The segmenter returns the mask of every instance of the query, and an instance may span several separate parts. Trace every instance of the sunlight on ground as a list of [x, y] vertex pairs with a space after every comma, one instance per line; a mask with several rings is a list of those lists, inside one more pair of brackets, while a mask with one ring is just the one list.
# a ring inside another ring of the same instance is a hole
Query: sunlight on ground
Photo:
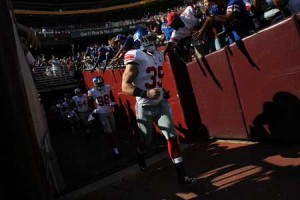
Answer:
[[[295, 158], [293, 157], [289, 158], [287, 157], [283, 157], [279, 155], [273, 155], [275, 156], [270, 156], [263, 160], [267, 163], [278, 166], [282, 167], [286, 167], [290, 166], [295, 167], [299, 167], [300, 165], [300, 159], [297, 159], [299, 160], [295, 160]], [[299, 158], [300, 158], [300, 153], [298, 152], [299, 153], [295, 153], [296, 156], [297, 154]]]
[[273, 175], [274, 171], [268, 171], [266, 172], [259, 177], [255, 179], [254, 180], [258, 182], [264, 181], [271, 180], [271, 176]]
[[190, 192], [185, 192], [187, 193], [176, 193], [176, 197], [177, 196], [185, 200], [193, 199], [194, 198], [198, 197], [198, 195], [194, 193]]
[[213, 184], [220, 189], [226, 188], [231, 186], [247, 178], [249, 178], [249, 176], [252, 176], [262, 171], [262, 168], [257, 166], [250, 165], [230, 171], [228, 173], [222, 174], [213, 179]]
[[234, 164], [229, 164], [231, 165], [226, 165], [215, 169], [207, 172], [201, 175], [201, 177], [206, 178], [211, 176], [217, 173], [221, 170], [223, 170], [232, 166], [234, 166]]

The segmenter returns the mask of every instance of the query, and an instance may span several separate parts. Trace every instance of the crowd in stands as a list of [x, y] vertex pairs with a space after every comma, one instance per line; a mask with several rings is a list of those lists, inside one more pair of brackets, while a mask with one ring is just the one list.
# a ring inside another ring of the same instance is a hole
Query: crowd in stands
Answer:
[[[56, 34], [67, 33], [82, 31], [91, 31], [97, 29], [110, 29], [125, 26], [139, 24], [143, 23], [146, 24], [151, 24], [161, 20], [161, 18], [164, 14], [169, 12], [172, 11], [179, 11], [183, 9], [183, 6], [174, 6], [176, 7], [169, 8], [166, 10], [162, 10], [151, 13], [149, 12], [136, 13], [133, 15], [128, 15], [131, 17], [125, 16], [123, 16], [122, 19], [115, 19], [111, 16], [109, 16], [111, 17], [106, 19], [102, 17], [97, 18], [97, 22], [85, 22], [73, 24], [69, 24], [59, 25], [59, 22], [53, 26], [46, 26], [38, 27], [33, 25], [32, 28], [35, 32], [42, 35], [46, 35], [48, 33]], [[81, 19], [79, 22], [82, 21]]]
[[[227, 45], [240, 40], [244, 37], [255, 33], [261, 29], [271, 25], [292, 14], [287, 6], [279, 6], [275, 3], [282, 0], [249, 0], [239, 1], [239, 9], [233, 3], [236, 1], [218, 0], [202, 0], [198, 1], [192, 0], [184, 0], [185, 6], [179, 6], [169, 9], [165, 12], [160, 11], [156, 14], [152, 15], [145, 15], [140, 19], [134, 19], [115, 22], [107, 22], [101, 25], [97, 24], [86, 24], [84, 27], [79, 25], [74, 25], [62, 28], [69, 31], [82, 29], [85, 30], [95, 28], [107, 28], [138, 23], [142, 21], [147, 23], [148, 28], [157, 34], [158, 38], [158, 45], [166, 45], [165, 55], [171, 49], [175, 48], [181, 56], [186, 55], [183, 61], [188, 62], [197, 57], [201, 57], [207, 54], [215, 51]], [[32, 69], [33, 73], [43, 74], [45, 76], [56, 76], [63, 71], [67, 71], [70, 76], [74, 76], [76, 71], [101, 69], [123, 67], [121, 49], [128, 50], [135, 47], [133, 43], [124, 45], [125, 40], [133, 37], [124, 33], [112, 36], [106, 43], [98, 44], [90, 44], [83, 50], [77, 52], [72, 56], [58, 58], [53, 55], [48, 61], [43, 54], [37, 56]], [[54, 29], [63, 30], [59, 26]], [[233, 16], [227, 13], [235, 13]], [[116, 38], [121, 36], [125, 38]]]

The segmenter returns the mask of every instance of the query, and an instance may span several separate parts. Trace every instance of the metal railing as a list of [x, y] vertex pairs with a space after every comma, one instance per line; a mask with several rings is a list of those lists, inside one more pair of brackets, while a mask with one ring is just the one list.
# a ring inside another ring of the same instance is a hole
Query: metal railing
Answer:
[[79, 80], [74, 79], [75, 71], [76, 73], [75, 67], [68, 68], [64, 66], [60, 65], [52, 65], [50, 66], [43, 66], [35, 67], [33, 70], [33, 77], [37, 88], [39, 92], [48, 92], [54, 90], [61, 90], [71, 88], [78, 87], [79, 83]]

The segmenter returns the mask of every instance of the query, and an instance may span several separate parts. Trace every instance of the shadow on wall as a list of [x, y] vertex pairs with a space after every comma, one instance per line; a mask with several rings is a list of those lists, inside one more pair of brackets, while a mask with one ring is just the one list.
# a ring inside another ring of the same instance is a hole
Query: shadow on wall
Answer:
[[253, 121], [253, 126], [250, 127], [250, 136], [252, 140], [257, 141], [271, 142], [282, 143], [300, 143], [300, 102], [299, 98], [291, 93], [287, 92], [277, 92], [273, 98], [273, 102], [265, 102], [263, 105], [263, 112], [255, 117]]

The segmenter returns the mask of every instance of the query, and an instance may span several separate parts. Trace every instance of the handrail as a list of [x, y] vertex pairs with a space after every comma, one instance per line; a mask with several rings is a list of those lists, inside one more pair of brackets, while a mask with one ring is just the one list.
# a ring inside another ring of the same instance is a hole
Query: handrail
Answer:
[[75, 67], [67, 68], [61, 65], [59, 66], [51, 65], [49, 66], [43, 66], [35, 67], [33, 70], [33, 77], [37, 88], [39, 92], [46, 92], [54, 90], [58, 90], [77, 87], [79, 83], [79, 81], [74, 78], [75, 72]]

